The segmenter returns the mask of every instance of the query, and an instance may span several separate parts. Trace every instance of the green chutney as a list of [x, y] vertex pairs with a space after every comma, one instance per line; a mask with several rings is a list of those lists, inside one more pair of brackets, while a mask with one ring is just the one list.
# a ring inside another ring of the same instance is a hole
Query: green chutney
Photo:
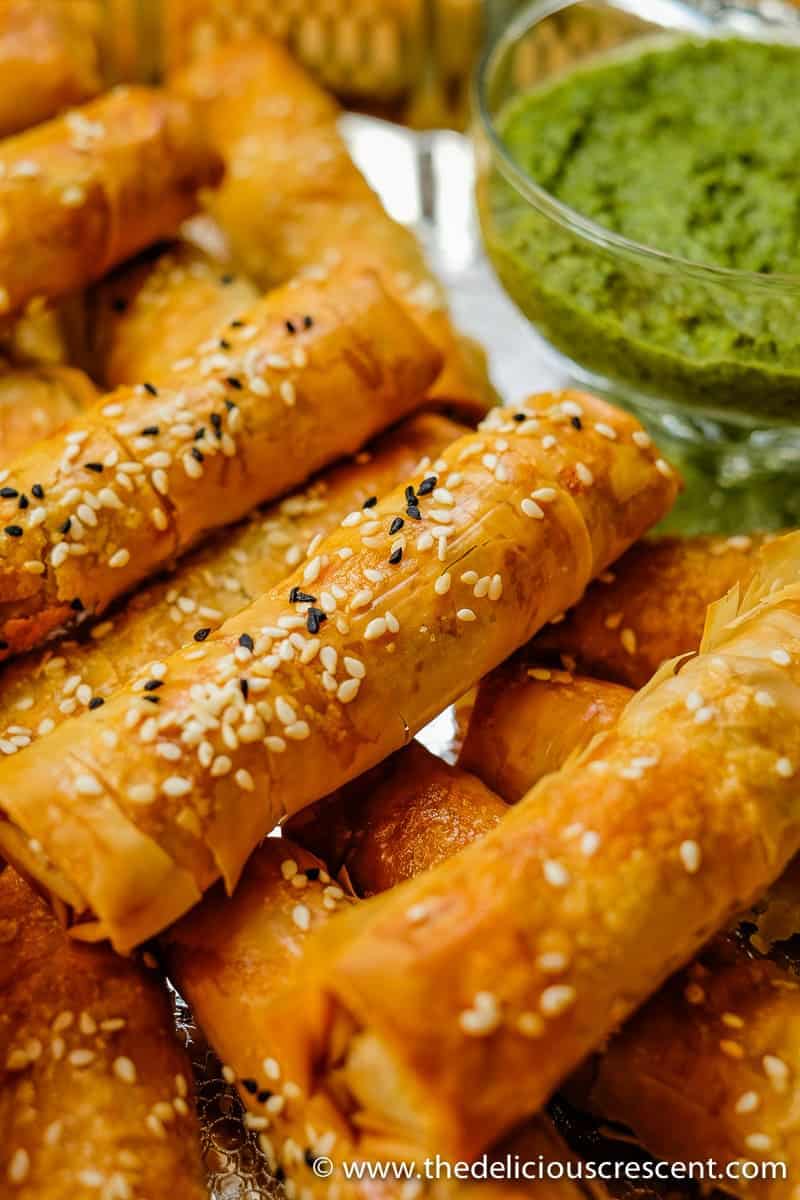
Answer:
[[512, 101], [500, 114], [497, 125], [508, 154], [529, 178], [566, 206], [600, 226], [630, 240], [691, 262], [752, 273], [748, 279], [708, 280], [707, 273], [668, 262], [659, 267], [638, 256], [601, 248], [532, 204], [494, 167], [479, 185], [481, 215], [489, 253], [508, 291], [550, 341], [583, 367], [641, 391], [708, 408], [795, 420], [800, 412], [800, 47], [727, 38], [700, 42], [686, 39], [644, 43], [638, 52], [600, 58]]

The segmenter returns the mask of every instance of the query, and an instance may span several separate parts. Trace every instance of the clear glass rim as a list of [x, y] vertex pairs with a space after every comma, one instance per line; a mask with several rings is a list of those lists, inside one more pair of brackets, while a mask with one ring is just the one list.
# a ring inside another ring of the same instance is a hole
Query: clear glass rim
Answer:
[[[538, 23], [560, 11], [578, 6], [583, 0], [531, 0], [485, 51], [475, 71], [473, 82], [473, 111], [492, 154], [493, 161], [510, 185], [536, 209], [578, 237], [602, 249], [661, 271], [679, 272], [709, 283], [744, 286], [780, 292], [800, 290], [800, 274], [764, 274], [719, 266], [678, 256], [649, 245], [632, 240], [597, 223], [561, 201], [534, 181], [519, 165], [509, 151], [498, 130], [490, 109], [489, 90], [499, 66], [523, 36]], [[735, 10], [727, 10], [718, 21], [691, 9], [680, 0], [650, 0], [649, 11], [644, 19], [665, 31], [708, 38], [734, 36], [800, 46], [800, 26], [768, 22], [752, 11], [739, 10], [740, 23]], [[641, 6], [634, 0], [601, 0], [604, 7], [642, 17]]]

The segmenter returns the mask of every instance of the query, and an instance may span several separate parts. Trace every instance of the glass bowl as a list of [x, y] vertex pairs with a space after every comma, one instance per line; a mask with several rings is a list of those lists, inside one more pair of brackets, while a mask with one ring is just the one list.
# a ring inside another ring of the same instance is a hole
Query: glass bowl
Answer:
[[[523, 8], [490, 48], [477, 71], [474, 109], [478, 205], [485, 248], [504, 287], [544, 340], [570, 379], [636, 411], [665, 453], [682, 469], [688, 487], [670, 522], [684, 531], [777, 528], [800, 523], [800, 275], [766, 275], [691, 262], [629, 240], [594, 223], [541, 188], [515, 162], [498, 129], [498, 118], [511, 100], [595, 59], [673, 43], [677, 37], [712, 38], [735, 36], [800, 44], [800, 25], [784, 19], [789, 11], [779, 3], [770, 10], [780, 18], [720, 4], [714, 14], [676, 0], [536, 0]], [[729, 355], [732, 339], [740, 353]]]

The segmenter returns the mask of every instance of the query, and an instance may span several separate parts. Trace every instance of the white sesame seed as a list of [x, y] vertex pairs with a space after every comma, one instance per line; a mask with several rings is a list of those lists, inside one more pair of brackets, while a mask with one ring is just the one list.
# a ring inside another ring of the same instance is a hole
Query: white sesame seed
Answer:
[[343, 704], [347, 704], [353, 701], [357, 696], [360, 686], [360, 680], [356, 678], [351, 678], [340, 684], [337, 691], [337, 699]]
[[74, 781], [75, 790], [79, 795], [90, 796], [97, 796], [102, 794], [103, 790], [102, 786], [96, 778], [87, 774], [83, 774], [76, 777]]
[[602, 436], [610, 440], [617, 440], [617, 433], [614, 428], [603, 422], [597, 422], [594, 427], [597, 432]]
[[286, 743], [282, 737], [276, 736], [269, 736], [265, 738], [264, 744], [271, 753], [283, 753], [286, 749]]
[[387, 630], [387, 623], [384, 617], [378, 617], [373, 619], [367, 624], [364, 634], [364, 640], [376, 640], [384, 636]]
[[787, 651], [783, 649], [776, 649], [771, 652], [770, 657], [771, 661], [777, 665], [784, 666], [790, 665], [791, 661], [791, 657]]
[[462, 608], [457, 611], [456, 616], [459, 621], [468, 623], [477, 620], [477, 616], [473, 610], [469, 608]]
[[306, 740], [310, 735], [310, 728], [306, 721], [300, 720], [284, 728], [285, 736], [293, 740]]
[[450, 572], [445, 572], [437, 578], [434, 584], [434, 590], [437, 595], [442, 596], [446, 595], [449, 591], [451, 586], [451, 576]]
[[363, 679], [366, 673], [366, 669], [362, 661], [351, 656], [345, 656], [343, 659], [344, 668], [351, 677], [358, 680]]
[[130, 559], [130, 552], [125, 548], [120, 548], [108, 559], [108, 565], [112, 568], [121, 568], [127, 565]]
[[774, 708], [776, 704], [774, 696], [768, 691], [763, 689], [760, 689], [755, 692], [754, 698], [755, 702], [759, 707], [768, 708]]
[[125, 1056], [119, 1056], [113, 1061], [112, 1068], [115, 1076], [123, 1082], [131, 1084], [136, 1082], [137, 1075], [135, 1065], [129, 1057]]
[[579, 461], [575, 465], [575, 472], [580, 483], [588, 487], [592, 485], [594, 481], [594, 477], [590, 469], [584, 463]]
[[551, 886], [558, 887], [565, 887], [570, 883], [571, 879], [569, 872], [561, 863], [553, 860], [546, 860], [543, 865], [543, 872], [546, 880]]
[[577, 997], [574, 987], [564, 984], [556, 984], [545, 988], [541, 994], [539, 1002], [540, 1011], [547, 1017], [554, 1017], [559, 1015], [571, 1006]]
[[655, 463], [656, 469], [660, 474], [666, 478], [671, 478], [673, 474], [672, 468], [670, 466], [663, 458], [658, 458]]
[[777, 1056], [770, 1054], [765, 1054], [762, 1060], [764, 1070], [774, 1089], [778, 1094], [786, 1091], [788, 1087], [790, 1071], [786, 1062]]
[[530, 518], [540, 520], [544, 519], [544, 513], [540, 505], [530, 498], [527, 497], [522, 500], [520, 507], [523, 514]]
[[310, 911], [306, 905], [299, 904], [294, 907], [292, 911], [292, 919], [295, 925], [303, 931], [307, 931], [310, 927]]
[[694, 874], [698, 871], [701, 864], [701, 851], [697, 842], [693, 840], [684, 840], [680, 845], [679, 850], [679, 854], [685, 870], [690, 874]]
[[278, 696], [275, 702], [275, 711], [278, 718], [283, 725], [289, 725], [297, 720], [297, 714], [295, 709], [284, 696]]
[[747, 1148], [755, 1152], [768, 1151], [772, 1146], [772, 1138], [765, 1133], [756, 1132], [745, 1137], [745, 1144]]
[[176, 798], [181, 797], [187, 794], [191, 791], [192, 785], [190, 780], [179, 776], [169, 776], [162, 784], [161, 790], [165, 796]]
[[792, 762], [788, 757], [782, 756], [776, 761], [775, 768], [777, 774], [783, 778], [791, 778], [794, 773], [794, 767]]
[[12, 1184], [18, 1184], [23, 1182], [28, 1176], [30, 1168], [30, 1161], [28, 1153], [24, 1148], [18, 1147], [14, 1152], [9, 1161], [7, 1172], [7, 1177]]
[[760, 1102], [760, 1098], [757, 1092], [750, 1090], [741, 1094], [735, 1105], [735, 1113], [742, 1115], [754, 1112], [758, 1107]]
[[490, 601], [497, 601], [502, 597], [503, 591], [503, 582], [501, 574], [496, 574], [492, 576], [488, 591], [488, 597]]

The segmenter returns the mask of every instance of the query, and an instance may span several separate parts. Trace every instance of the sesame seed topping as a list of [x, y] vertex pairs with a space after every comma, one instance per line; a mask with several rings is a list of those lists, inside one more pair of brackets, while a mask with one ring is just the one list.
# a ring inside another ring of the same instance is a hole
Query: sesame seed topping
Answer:
[[679, 847], [679, 854], [685, 870], [690, 874], [694, 874], [698, 871], [701, 864], [701, 851], [697, 842], [693, 840], [684, 840]]
[[547, 1017], [556, 1017], [568, 1009], [575, 1001], [577, 995], [573, 986], [564, 984], [555, 984], [544, 989], [540, 996], [539, 1005], [541, 1013]]

